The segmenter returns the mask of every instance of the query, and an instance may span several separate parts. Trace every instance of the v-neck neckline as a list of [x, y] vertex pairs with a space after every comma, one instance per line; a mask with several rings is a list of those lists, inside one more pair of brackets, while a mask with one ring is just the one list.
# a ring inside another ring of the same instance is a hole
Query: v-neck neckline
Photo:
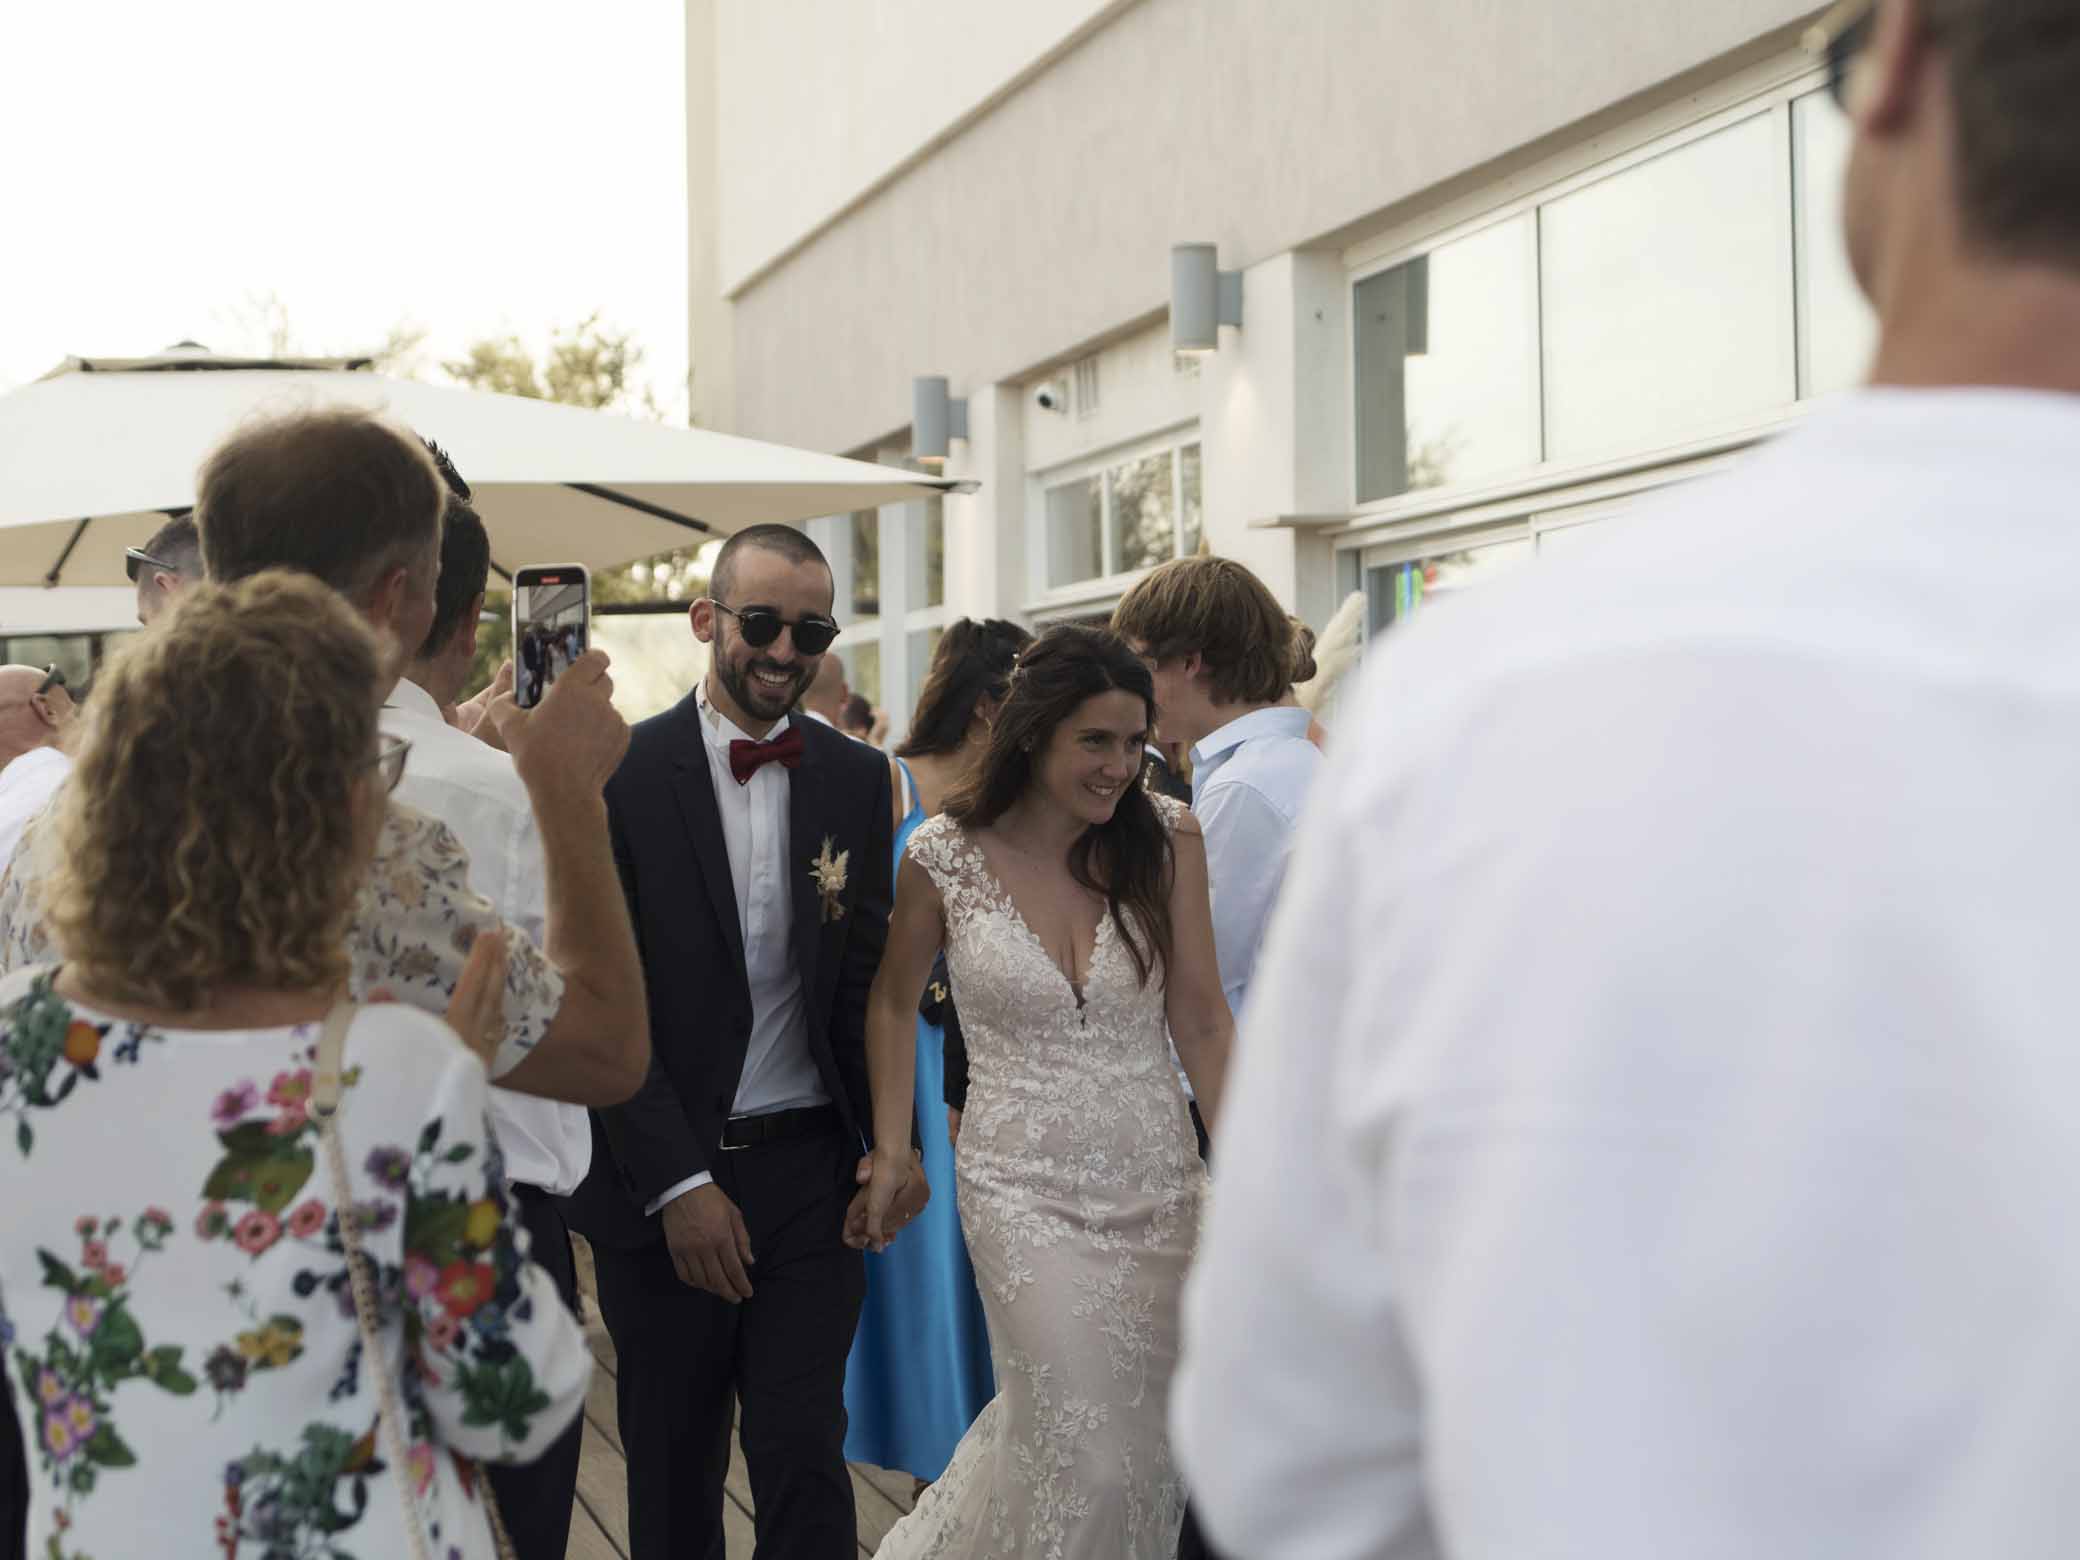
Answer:
[[1009, 888], [990, 862], [977, 834], [963, 829], [963, 833], [991, 887], [1011, 917], [1067, 988], [1080, 1018], [1087, 1013], [1090, 980], [1095, 971], [1112, 918], [1107, 909], [1101, 905], [1091, 940], [1091, 951], [1083, 985], [1079, 985], [1061, 966], [1031, 923]]

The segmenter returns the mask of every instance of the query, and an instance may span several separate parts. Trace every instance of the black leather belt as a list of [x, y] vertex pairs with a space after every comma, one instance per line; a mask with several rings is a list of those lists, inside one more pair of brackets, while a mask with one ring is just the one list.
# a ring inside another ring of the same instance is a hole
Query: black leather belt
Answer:
[[722, 1151], [735, 1151], [780, 1141], [842, 1131], [842, 1119], [836, 1106], [827, 1104], [752, 1116], [732, 1117], [725, 1123], [721, 1145]]

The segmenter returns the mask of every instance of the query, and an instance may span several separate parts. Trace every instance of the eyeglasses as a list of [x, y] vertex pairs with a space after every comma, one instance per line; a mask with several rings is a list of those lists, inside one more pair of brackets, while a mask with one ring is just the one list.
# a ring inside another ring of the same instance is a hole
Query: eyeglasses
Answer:
[[57, 663], [47, 663], [44, 677], [34, 692], [36, 697], [44, 696], [54, 688], [67, 688], [67, 680], [64, 671]]
[[371, 761], [388, 792], [394, 792], [404, 775], [407, 755], [412, 747], [411, 740], [400, 737], [384, 736], [377, 753]]
[[127, 578], [133, 585], [137, 583], [142, 572], [146, 569], [178, 575], [183, 572], [179, 567], [137, 548], [126, 548], [125, 553], [125, 569]]
[[1853, 63], [1868, 45], [1875, 27], [1878, 0], [1842, 0], [1807, 31], [1802, 42], [1807, 52], [1824, 60], [1827, 70], [1827, 91], [1838, 107], [1847, 110], [1847, 83]]
[[825, 652], [840, 631], [838, 625], [830, 618], [812, 615], [793, 621], [783, 619], [777, 611], [769, 607], [755, 606], [739, 610], [711, 598], [711, 605], [737, 619], [744, 641], [755, 648], [764, 648], [776, 642], [783, 628], [791, 630], [795, 649], [804, 656], [817, 656]]

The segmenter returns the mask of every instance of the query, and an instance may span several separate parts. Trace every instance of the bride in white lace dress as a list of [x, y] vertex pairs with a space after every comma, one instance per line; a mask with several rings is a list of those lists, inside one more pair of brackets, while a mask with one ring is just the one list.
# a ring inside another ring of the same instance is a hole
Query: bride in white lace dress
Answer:
[[1203, 838], [1188, 811], [1138, 784], [1153, 699], [1148, 669], [1113, 635], [1066, 626], [1045, 634], [1023, 654], [980, 767], [939, 816], [916, 829], [901, 865], [887, 952], [869, 1004], [868, 1043], [878, 1141], [905, 1149], [875, 1162], [866, 1211], [871, 1240], [894, 1232], [885, 1212], [909, 1172], [916, 1004], [942, 944], [969, 1048], [971, 1083], [955, 1155], [960, 1216], [987, 1314], [999, 1392], [964, 1438], [948, 1470], [882, 1544], [879, 1559], [1171, 1560], [1185, 1500], [1164, 1429], [1183, 1287], [1206, 1179], [1166, 1038], [1172, 1036], [1210, 1126], [1216, 1121], [1232, 1026], [1216, 969]]

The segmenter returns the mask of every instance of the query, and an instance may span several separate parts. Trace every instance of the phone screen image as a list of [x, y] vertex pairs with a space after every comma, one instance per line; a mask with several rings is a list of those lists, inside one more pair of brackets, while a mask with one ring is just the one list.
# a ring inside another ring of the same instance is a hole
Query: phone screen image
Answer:
[[515, 700], [523, 708], [533, 708], [558, 676], [587, 651], [589, 640], [589, 580], [583, 568], [570, 566], [521, 569], [514, 579], [514, 652]]

